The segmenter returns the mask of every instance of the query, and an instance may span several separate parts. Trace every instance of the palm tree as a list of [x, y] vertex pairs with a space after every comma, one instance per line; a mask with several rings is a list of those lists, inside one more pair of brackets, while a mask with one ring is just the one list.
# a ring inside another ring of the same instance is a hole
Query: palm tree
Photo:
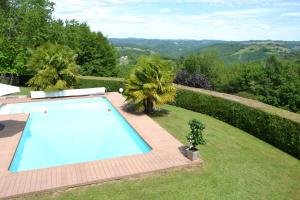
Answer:
[[60, 90], [68, 88], [72, 88], [77, 85], [79, 81], [78, 74], [78, 67], [75, 62], [76, 54], [69, 48], [65, 46], [59, 45], [55, 45], [47, 43], [47, 44], [37, 48], [32, 54], [31, 58], [29, 59], [28, 64], [29, 69], [34, 73], [34, 77], [29, 80], [27, 84], [35, 90], [44, 90], [49, 91]]
[[152, 56], [148, 57], [142, 56], [144, 57], [140, 57], [134, 70], [130, 77], [127, 80], [126, 78], [125, 89], [126, 102], [136, 105], [135, 106], [138, 111], [143, 111], [143, 110], [147, 113], [151, 112], [155, 109], [159, 108], [163, 104], [174, 101], [176, 93], [176, 89], [173, 85], [173, 80], [174, 76], [170, 68], [172, 62], [162, 60], [157, 56]]

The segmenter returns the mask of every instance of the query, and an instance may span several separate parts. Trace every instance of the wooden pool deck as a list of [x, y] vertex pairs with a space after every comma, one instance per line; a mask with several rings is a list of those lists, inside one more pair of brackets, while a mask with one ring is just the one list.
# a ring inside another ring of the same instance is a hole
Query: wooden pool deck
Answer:
[[[87, 162], [40, 169], [12, 173], [8, 171], [9, 166], [12, 160], [28, 116], [28, 114], [0, 115], [0, 198], [8, 198], [45, 191], [54, 190], [60, 188], [67, 188], [119, 179], [136, 175], [154, 172], [155, 171], [184, 166], [198, 164], [202, 162], [201, 160], [192, 162], [185, 157], [181, 151], [183, 145], [149, 117], [143, 114], [138, 115], [126, 112], [123, 108], [124, 104], [124, 99], [119, 93], [107, 93], [105, 96], [149, 145], [152, 149], [149, 153]], [[27, 102], [33, 101], [27, 97], [22, 99], [12, 99], [0, 100], [0, 104]], [[61, 99], [55, 99], [33, 100], [36, 101], [50, 101], [63, 100]], [[78, 98], [96, 98], [99, 96], [89, 96], [87, 97], [75, 97]]]

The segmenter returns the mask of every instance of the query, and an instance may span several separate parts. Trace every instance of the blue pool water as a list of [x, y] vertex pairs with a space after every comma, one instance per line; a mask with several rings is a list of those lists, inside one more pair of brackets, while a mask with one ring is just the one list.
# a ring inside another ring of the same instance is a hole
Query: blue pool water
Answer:
[[[27, 122], [14, 157], [9, 169], [12, 172], [43, 168], [68, 164], [98, 160], [115, 157], [146, 153], [152, 150], [145, 142], [109, 102], [106, 98], [86, 98], [84, 99], [78, 99], [28, 103], [10, 104], [1, 107], [0, 114], [25, 113], [31, 113]], [[111, 108], [111, 112], [107, 111]]]

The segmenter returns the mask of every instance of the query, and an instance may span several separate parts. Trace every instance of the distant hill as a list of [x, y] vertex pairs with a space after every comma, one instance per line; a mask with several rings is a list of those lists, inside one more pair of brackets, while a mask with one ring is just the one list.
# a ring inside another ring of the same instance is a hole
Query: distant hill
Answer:
[[[177, 57], [188, 55], [186, 54], [192, 53], [204, 47], [207, 47], [216, 44], [224, 43], [222, 41], [208, 40], [198, 40], [200, 41], [192, 40], [169, 40], [151, 39], [147, 39], [131, 38], [121, 39], [111, 38], [110, 41], [114, 46], [119, 47], [131, 47], [130, 51], [134, 53], [134, 47], [135, 49], [137, 54], [140, 54], [141, 50], [143, 50], [149, 53], [158, 53], [162, 55], [164, 57], [168, 57], [174, 59], [179, 58]], [[124, 48], [123, 48], [121, 52], [121, 56], [124, 52]]]
[[209, 40], [171, 40], [149, 39], [128, 38], [122, 39], [111, 38], [110, 41], [114, 46], [118, 48], [120, 56], [127, 56], [132, 59], [141, 55], [146, 55], [158, 53], [163, 57], [174, 59], [193, 53], [198, 53], [206, 51], [215, 51], [226, 64], [230, 64], [238, 62], [245, 62], [264, 59], [269, 56], [274, 55], [281, 57], [293, 57], [296, 55], [300, 54], [300, 41], [273, 41], [269, 40], [263, 41], [231, 41]]
[[220, 57], [224, 62], [228, 64], [238, 62], [245, 62], [265, 59], [266, 58], [271, 55], [274, 55], [283, 58], [291, 57], [296, 55], [300, 53], [300, 42], [273, 41], [247, 41], [243, 42], [229, 42], [224, 44], [218, 44], [207, 47], [201, 49], [200, 52], [205, 51], [215, 51]]

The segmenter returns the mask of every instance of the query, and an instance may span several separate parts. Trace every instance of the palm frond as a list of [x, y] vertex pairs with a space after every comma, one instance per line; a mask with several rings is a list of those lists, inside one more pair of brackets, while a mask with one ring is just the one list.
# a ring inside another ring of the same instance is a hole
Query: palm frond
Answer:
[[127, 102], [135, 104], [138, 110], [145, 109], [145, 105], [150, 105], [155, 109], [159, 108], [162, 104], [173, 101], [175, 97], [175, 88], [172, 83], [173, 79], [170, 77], [174, 77], [170, 72], [166, 66], [169, 62], [162, 60], [154, 55], [149, 57], [144, 57], [140, 58], [137, 64], [136, 69], [126, 81], [125, 86], [125, 94], [127, 97]]

